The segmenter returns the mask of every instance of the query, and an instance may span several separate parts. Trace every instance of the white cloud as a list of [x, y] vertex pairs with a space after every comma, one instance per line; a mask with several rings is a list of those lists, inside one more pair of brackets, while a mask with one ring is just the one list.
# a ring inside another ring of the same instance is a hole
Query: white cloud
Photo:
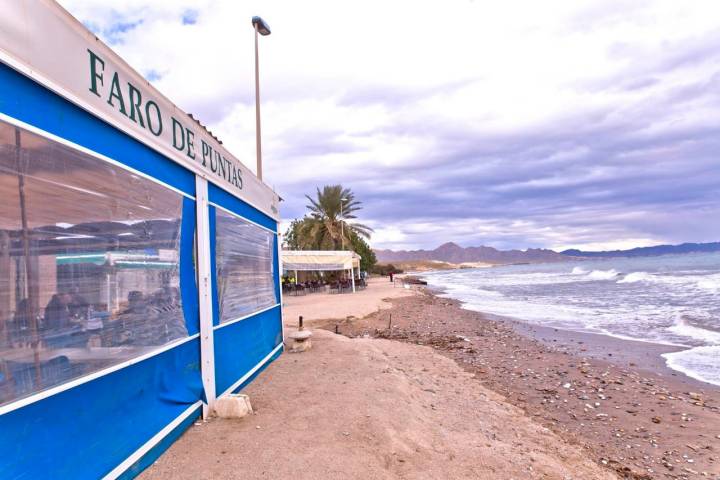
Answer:
[[[466, 0], [333, 2], [173, 0], [128, 0], [117, 4], [99, 0], [62, 0], [62, 4], [103, 37], [140, 72], [154, 78], [157, 87], [187, 111], [198, 115], [249, 168], [254, 168], [254, 79], [252, 15], [262, 14], [274, 32], [261, 40], [261, 62], [265, 179], [285, 197], [284, 215], [299, 216], [305, 207], [302, 194], [312, 192], [317, 184], [342, 183], [353, 188], [368, 205], [366, 222], [376, 227], [375, 246], [433, 246], [444, 238], [507, 246], [636, 245], [672, 239], [709, 239], [720, 234], [720, 230], [707, 230], [708, 218], [700, 215], [679, 234], [665, 218], [666, 231], [638, 230], [631, 220], [618, 218], [618, 212], [654, 211], [660, 218], [667, 209], [649, 204], [658, 194], [645, 185], [627, 186], [625, 180], [639, 172], [631, 166], [638, 162], [654, 178], [675, 177], [695, 181], [702, 166], [686, 155], [703, 155], [689, 146], [701, 131], [719, 125], [717, 97], [710, 98], [718, 83], [701, 86], [720, 70], [719, 59], [711, 47], [720, 45], [720, 3], [711, 1], [529, 1], [483, 2]], [[596, 235], [606, 236], [592, 240], [572, 223], [596, 211]], [[442, 203], [458, 206], [450, 213], [436, 213]], [[707, 197], [691, 201], [712, 212]], [[433, 235], [416, 232], [426, 227]]]

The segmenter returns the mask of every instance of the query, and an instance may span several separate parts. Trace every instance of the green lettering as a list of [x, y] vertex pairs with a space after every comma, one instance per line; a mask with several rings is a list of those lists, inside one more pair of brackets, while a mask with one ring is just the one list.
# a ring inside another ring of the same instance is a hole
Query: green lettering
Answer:
[[189, 158], [194, 159], [196, 158], [195, 152], [194, 141], [194, 134], [191, 130], [186, 128], [187, 146], [187, 150], [186, 154]]
[[[148, 125], [148, 129], [156, 136], [160, 136], [163, 128], [162, 123], [162, 118], [159, 107], [155, 102], [151, 100], [146, 103], [145, 109], [146, 117]], [[152, 121], [151, 111], [151, 107], [155, 107], [153, 109], [155, 113], [154, 114], [156, 121]], [[155, 130], [154, 126], [157, 126], [157, 130]]]
[[212, 156], [212, 148], [203, 140], [201, 140], [202, 160], [202, 166], [206, 166], [207, 159], [208, 155]]
[[[142, 97], [141, 92], [134, 86], [128, 82], [129, 97], [130, 105], [130, 113], [129, 118], [139, 124], [145, 129], [145, 126], [142, 115], [141, 111]], [[135, 117], [137, 112], [138, 119]]]
[[[90, 58], [90, 86], [89, 90], [97, 96], [101, 98], [101, 94], [99, 93], [97, 88], [99, 79], [100, 85], [103, 85], [103, 74], [105, 62], [93, 52], [88, 49], [88, 51]], [[98, 65], [100, 65], [100, 73], [98, 73]]]
[[107, 103], [114, 107], [113, 98], [117, 99], [119, 103], [119, 110], [122, 114], [127, 116], [124, 100], [122, 96], [118, 74], [119, 73], [115, 72], [111, 84], [111, 88]]
[[231, 183], [232, 177], [232, 170], [233, 166], [232, 164], [229, 160], [225, 160], [227, 161], [227, 176], [225, 177], [227, 181]]
[[[172, 116], [173, 134], [173, 147], [180, 151], [183, 151], [185, 147], [185, 130], [180, 122], [173, 117]], [[179, 139], [181, 143], [178, 142], [178, 130], [179, 128], [180, 139]]]
[[227, 161], [225, 157], [222, 157], [220, 163], [220, 171], [217, 173], [224, 178], [225, 178], [226, 174], [226, 163]]

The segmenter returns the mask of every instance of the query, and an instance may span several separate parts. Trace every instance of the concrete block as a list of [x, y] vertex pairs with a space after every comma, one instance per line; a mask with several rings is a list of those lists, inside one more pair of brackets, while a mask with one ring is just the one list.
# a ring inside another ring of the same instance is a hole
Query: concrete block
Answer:
[[312, 335], [312, 332], [308, 330], [299, 330], [288, 334], [288, 338], [299, 341], [302, 341], [309, 340]]
[[293, 340], [289, 338], [286, 342], [286, 350], [290, 353], [299, 353], [303, 352], [312, 348], [312, 343], [310, 339], [302, 341]]
[[217, 416], [221, 418], [241, 418], [253, 413], [252, 407], [248, 396], [244, 394], [229, 394], [221, 397], [216, 400], [214, 409]]
[[286, 350], [291, 353], [299, 353], [310, 349], [312, 346], [311, 337], [313, 333], [308, 330], [300, 330], [288, 334], [285, 341]]

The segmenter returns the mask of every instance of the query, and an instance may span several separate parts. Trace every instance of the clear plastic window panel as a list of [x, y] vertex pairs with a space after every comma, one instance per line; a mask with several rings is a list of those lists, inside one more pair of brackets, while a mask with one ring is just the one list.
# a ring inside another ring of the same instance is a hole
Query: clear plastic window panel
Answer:
[[0, 405], [72, 380], [150, 352], [167, 343], [187, 336], [179, 295], [179, 250], [182, 195], [127, 170], [6, 123], [0, 122], [0, 254]]
[[278, 302], [273, 281], [273, 264], [274, 234], [270, 231], [216, 208], [216, 259], [220, 324], [235, 320], [274, 305]]

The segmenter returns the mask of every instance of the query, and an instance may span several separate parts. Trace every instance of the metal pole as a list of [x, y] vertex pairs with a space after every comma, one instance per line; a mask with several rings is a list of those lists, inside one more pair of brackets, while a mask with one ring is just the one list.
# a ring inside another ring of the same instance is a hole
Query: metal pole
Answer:
[[258, 25], [257, 22], [254, 26], [255, 34], [255, 89], [256, 111], [256, 137], [257, 175], [258, 179], [262, 181], [262, 163], [261, 140], [260, 100], [259, 73], [258, 35]]
[[340, 213], [341, 229], [341, 233], [342, 249], [344, 252], [345, 247], [344, 246], [344, 231], [343, 210], [343, 200], [341, 197]]

